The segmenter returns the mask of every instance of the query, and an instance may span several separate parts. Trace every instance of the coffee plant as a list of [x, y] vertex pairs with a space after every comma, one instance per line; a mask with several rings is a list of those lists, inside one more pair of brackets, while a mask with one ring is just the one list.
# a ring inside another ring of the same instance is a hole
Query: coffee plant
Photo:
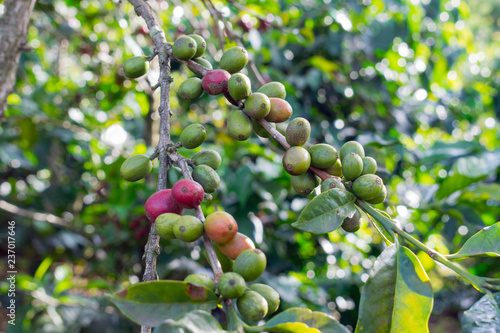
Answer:
[[413, 0], [409, 1], [253, 0], [0, 0], [0, 222], [0, 250], [3, 273], [14, 264], [15, 270], [0, 280], [0, 333], [141, 332], [500, 332], [499, 220], [500, 216], [500, 38], [498, 31], [500, 5], [497, 0]]
[[[218, 210], [204, 217], [202, 206], [208, 204], [221, 183], [217, 170], [221, 164], [221, 156], [215, 151], [203, 148], [190, 158], [183, 156], [178, 149], [195, 149], [202, 146], [210, 135], [210, 129], [201, 124], [191, 124], [183, 129], [178, 142], [171, 142], [170, 131], [171, 114], [169, 106], [172, 62], [184, 63], [194, 74], [180, 84], [177, 93], [182, 100], [194, 101], [204, 93], [215, 96], [223, 96], [234, 108], [226, 119], [227, 135], [238, 141], [249, 140], [254, 132], [271, 145], [281, 145], [283, 150], [282, 163], [294, 190], [309, 200], [292, 226], [300, 232], [316, 235], [326, 234], [341, 228], [346, 232], [358, 232], [364, 214], [387, 246], [378, 257], [362, 290], [356, 332], [429, 332], [428, 323], [433, 305], [433, 295], [430, 280], [414, 250], [423, 251], [434, 261], [451, 270], [485, 295], [467, 316], [465, 321], [479, 332], [493, 331], [497, 324], [483, 320], [487, 308], [498, 317], [498, 306], [500, 279], [475, 276], [457, 262], [462, 259], [477, 256], [500, 256], [500, 222], [475, 233], [455, 254], [443, 254], [421, 242], [402, 228], [383, 208], [388, 193], [382, 178], [377, 175], [377, 162], [358, 141], [349, 141], [337, 148], [325, 143], [310, 144], [311, 124], [302, 117], [293, 118], [293, 107], [285, 100], [287, 91], [283, 82], [254, 82], [241, 71], [249, 64], [250, 54], [240, 45], [227, 48], [216, 65], [203, 58], [207, 45], [203, 37], [197, 34], [182, 35], [169, 44], [152, 8], [145, 1], [130, 0], [137, 14], [145, 20], [154, 46], [154, 53], [148, 57], [136, 57], [126, 60], [123, 65], [125, 76], [136, 79], [147, 73], [148, 63], [158, 56], [160, 68], [159, 87], [161, 91], [159, 143], [153, 155], [133, 155], [122, 164], [120, 172], [125, 181], [136, 182], [151, 173], [153, 160], [159, 159], [158, 191], [150, 196], [144, 204], [151, 227], [144, 254], [146, 262], [144, 280], [112, 295], [110, 300], [129, 318], [142, 326], [142, 331], [173, 332], [349, 332], [348, 328], [342, 325], [332, 316], [305, 308], [289, 308], [279, 313], [281, 295], [269, 285], [254, 282], [266, 271], [267, 257], [248, 236], [238, 231], [238, 222], [231, 214]], [[174, 239], [189, 243], [202, 239], [213, 275], [191, 274], [182, 281], [159, 280], [156, 272], [159, 238]], [[167, 190], [167, 175], [170, 168], [179, 168], [183, 176]], [[219, 15], [228, 36], [235, 37], [223, 17]], [[476, 164], [471, 162], [461, 167], [474, 168]]]

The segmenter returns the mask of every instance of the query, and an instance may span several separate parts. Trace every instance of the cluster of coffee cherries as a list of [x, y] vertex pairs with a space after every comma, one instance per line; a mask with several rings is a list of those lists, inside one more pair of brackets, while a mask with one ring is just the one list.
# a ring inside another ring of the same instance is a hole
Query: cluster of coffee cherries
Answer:
[[280, 297], [277, 291], [268, 285], [260, 283], [255, 283], [247, 285], [248, 280], [246, 280], [239, 274], [235, 272], [228, 272], [221, 275], [217, 285], [209, 276], [202, 274], [192, 274], [187, 276], [183, 281], [196, 285], [205, 287], [221, 295], [223, 299], [237, 299], [237, 303], [238, 310], [243, 317], [249, 321], [256, 322], [262, 319], [267, 315], [277, 311], [280, 304]]
[[207, 215], [203, 226], [207, 236], [213, 241], [216, 254], [224, 272], [220, 277], [216, 290], [214, 281], [206, 275], [200, 274], [192, 274], [184, 280], [194, 284], [202, 285], [216, 292], [224, 299], [236, 299], [239, 312], [249, 321], [257, 321], [274, 312], [278, 309], [280, 300], [278, 293], [271, 287], [260, 283], [251, 285], [247, 288], [246, 283], [254, 281], [262, 275], [266, 268], [267, 264], [266, 256], [260, 249], [256, 249], [252, 239], [238, 232], [238, 226], [234, 218], [226, 212], [218, 211]]
[[[286, 94], [284, 85], [278, 82], [270, 82], [264, 85], [256, 92], [252, 92], [251, 81], [245, 74], [239, 73], [248, 63], [248, 52], [242, 47], [237, 46], [230, 48], [224, 52], [219, 62], [219, 69], [214, 70], [211, 64], [204, 58], [198, 56], [204, 54], [195, 46], [200, 44], [197, 39], [194, 44], [189, 35], [177, 38], [172, 47], [173, 54], [177, 59], [186, 60], [196, 56], [193, 60], [210, 70], [202, 78], [196, 77], [189, 78], [181, 83], [177, 92], [180, 98], [189, 101], [195, 100], [205, 92], [211, 95], [219, 95], [223, 94], [241, 104], [241, 108], [230, 113], [227, 120], [227, 130], [229, 135], [235, 139], [241, 141], [247, 140], [255, 130], [258, 136], [269, 137], [269, 133], [258, 123], [258, 119], [264, 119], [272, 123], [280, 123], [289, 119], [293, 112], [289, 103], [284, 100]], [[197, 38], [202, 40], [201, 35]]]
[[[349, 190], [358, 198], [372, 204], [378, 204], [383, 202], [387, 195], [387, 190], [381, 178], [375, 174], [377, 170], [377, 161], [371, 157], [366, 156], [363, 146], [358, 141], [348, 141], [340, 148], [340, 158], [330, 170], [331, 174], [337, 177], [327, 178], [321, 183], [321, 192], [323, 192], [334, 189], [341, 191]], [[344, 220], [341, 226], [345, 231], [351, 232], [355, 232], [359, 230], [361, 225], [361, 214], [357, 208], [355, 214], [350, 219], [349, 217]], [[338, 177], [342, 177], [342, 180]]]

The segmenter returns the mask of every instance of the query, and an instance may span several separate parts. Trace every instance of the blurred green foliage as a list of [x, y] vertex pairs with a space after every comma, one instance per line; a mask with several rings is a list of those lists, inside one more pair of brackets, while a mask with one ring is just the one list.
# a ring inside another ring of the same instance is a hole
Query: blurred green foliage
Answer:
[[[441, 0], [250, 1], [245, 12], [229, 2], [215, 2], [246, 46], [265, 79], [284, 82], [295, 116], [306, 117], [312, 124], [311, 142], [326, 142], [338, 148], [347, 140], [358, 139], [377, 161], [390, 195], [383, 206], [412, 234], [442, 253], [454, 253], [473, 233], [499, 220], [500, 102], [500, 4], [494, 0]], [[0, 220], [16, 220], [18, 283], [18, 323], [10, 332], [48, 331], [53, 332], [126, 332], [138, 329], [105, 300], [104, 295], [140, 281], [143, 269], [142, 255], [149, 228], [142, 205], [156, 187], [156, 169], [143, 181], [128, 184], [119, 177], [120, 164], [132, 153], [153, 153], [157, 141], [159, 92], [150, 92], [158, 77], [157, 61], [143, 80], [131, 81], [124, 77], [121, 63], [129, 57], [152, 54], [152, 44], [145, 25], [127, 2], [87, 0], [39, 0], [36, 4], [27, 38], [33, 51], [22, 54], [15, 91], [8, 99], [7, 121], [0, 129]], [[383, 249], [383, 241], [365, 217], [362, 229], [354, 235], [338, 231], [319, 237], [299, 232], [290, 226], [308, 201], [295, 194], [281, 165], [281, 151], [277, 144], [257, 138], [237, 143], [226, 134], [224, 121], [232, 108], [224, 99], [206, 95], [192, 104], [176, 98], [178, 85], [193, 74], [183, 65], [172, 62], [172, 139], [176, 141], [183, 127], [194, 122], [205, 124], [209, 138], [202, 148], [216, 149], [224, 160], [219, 172], [222, 183], [212, 202], [202, 205], [206, 214], [221, 208], [234, 215], [242, 232], [250, 236], [267, 255], [269, 266], [262, 279], [281, 293], [283, 309], [298, 305], [332, 314], [351, 327], [356, 323], [360, 292], [375, 258]], [[431, 323], [431, 332], [459, 331], [459, 314], [482, 296], [424, 254], [417, 253], [431, 279], [436, 298]], [[208, 40], [207, 57], [215, 67], [222, 54], [213, 22], [201, 1], [149, 1], [158, 14], [170, 42], [183, 33], [200, 33]], [[158, 272], [161, 279], [181, 279], [191, 272], [209, 272], [201, 243], [187, 244], [161, 240], [162, 252], [158, 258]], [[462, 262], [475, 274], [500, 278], [493, 259], [472, 259]], [[33, 216], [32, 212], [50, 212], [66, 221], [66, 227]], [[178, 169], [169, 171], [171, 185], [180, 176]], [[0, 230], [4, 254], [6, 231]], [[1, 281], [2, 294], [8, 286]], [[182, 150], [189, 157], [195, 152]]]

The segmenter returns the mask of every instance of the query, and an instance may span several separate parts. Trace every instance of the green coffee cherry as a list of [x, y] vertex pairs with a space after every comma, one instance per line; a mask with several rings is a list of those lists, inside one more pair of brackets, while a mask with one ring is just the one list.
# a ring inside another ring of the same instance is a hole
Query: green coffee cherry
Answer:
[[238, 100], [242, 100], [248, 97], [251, 93], [251, 81], [246, 75], [239, 73], [232, 75], [228, 82], [228, 90], [230, 94], [234, 99]]
[[360, 176], [362, 172], [363, 168], [362, 159], [358, 154], [354, 153], [351, 153], [345, 157], [344, 158], [342, 162], [342, 171], [345, 179], [350, 181], [354, 180]]
[[175, 239], [176, 237], [173, 231], [173, 227], [175, 223], [181, 216], [177, 214], [171, 213], [165, 213], [160, 215], [156, 218], [154, 226], [156, 232], [161, 238], [170, 239]]
[[227, 71], [232, 74], [238, 72], [246, 66], [249, 60], [247, 51], [241, 47], [237, 46], [229, 49], [225, 51], [220, 60], [219, 67]]
[[215, 292], [215, 282], [208, 276], [204, 274], [189, 274], [184, 280], [184, 282], [187, 282], [198, 286], [202, 286], [214, 292]]
[[206, 193], [213, 193], [218, 188], [220, 184], [220, 180], [219, 176], [216, 171], [207, 165], [199, 165], [194, 168], [192, 175], [193, 180], [201, 184], [203, 188]]
[[137, 78], [142, 76], [147, 73], [148, 67], [148, 62], [146, 58], [144, 57], [134, 57], [125, 61], [124, 66], [124, 71], [125, 75], [129, 78]]
[[342, 169], [342, 165], [340, 159], [338, 159], [333, 166], [323, 169], [329, 174], [337, 177], [341, 177], [343, 176]]
[[[271, 135], [256, 119], [252, 118], [253, 129], [256, 134], [260, 137], [266, 138], [270, 138], [271, 136]], [[276, 124], [272, 123], [268, 123], [273, 127], [276, 128]]]
[[201, 151], [197, 153], [191, 158], [192, 160], [196, 166], [201, 165], [206, 165], [210, 167], [215, 170], [217, 170], [221, 164], [222, 160], [220, 154], [216, 151], [207, 149]]
[[361, 226], [361, 215], [357, 208], [352, 218], [346, 217], [343, 222], [341, 226], [344, 231], [348, 232], [355, 232], [359, 230]]
[[309, 138], [311, 131], [311, 127], [309, 121], [301, 117], [299, 117], [292, 120], [287, 126], [285, 135], [287, 143], [293, 146], [301, 146], [305, 144]]
[[195, 78], [193, 77], [183, 81], [179, 87], [178, 92], [179, 97], [184, 100], [191, 101], [196, 99], [200, 97], [203, 93], [202, 82], [200, 78]]
[[331, 177], [324, 180], [321, 184], [321, 191], [322, 193], [329, 190], [337, 188], [335, 189], [337, 189], [345, 191], [346, 189], [344, 185], [340, 179], [335, 177]]
[[246, 99], [244, 109], [245, 113], [251, 117], [256, 119], [260, 119], [265, 117], [269, 114], [271, 105], [269, 98], [265, 95], [257, 92], [258, 93], [253, 93]]
[[262, 284], [256, 283], [258, 284], [253, 284], [249, 286], [249, 289], [258, 293], [265, 298], [268, 304], [268, 314], [274, 313], [274, 312], [278, 310], [280, 303], [280, 297], [277, 291], [268, 285]]
[[344, 158], [351, 153], [355, 153], [361, 157], [361, 158], [365, 157], [365, 154], [363, 146], [358, 142], [356, 141], [350, 141], [348, 142], [347, 142], [341, 147], [340, 152], [340, 157], [342, 164], [344, 159]]
[[365, 201], [371, 204], [379, 204], [385, 201], [385, 200], [387, 196], [387, 190], [386, 186], [383, 186], [382, 191], [374, 198], [370, 200], [367, 200]]
[[283, 157], [283, 165], [286, 171], [291, 175], [297, 176], [302, 174], [306, 172], [310, 167], [311, 159], [309, 152], [305, 149], [301, 147], [290, 147], [285, 153]]
[[268, 305], [266, 299], [258, 293], [251, 290], [247, 290], [242, 296], [238, 298], [237, 303], [238, 309], [241, 315], [246, 319], [250, 321], [254, 322], [258, 321], [262, 319], [267, 315], [268, 311]]
[[227, 120], [227, 130], [229, 135], [233, 138], [237, 140], [242, 141], [247, 140], [251, 135], [253, 131], [253, 127], [251, 119], [248, 115], [244, 112], [240, 110], [236, 110], [231, 112]]
[[210, 70], [214, 69], [213, 68], [212, 64], [205, 58], [203, 57], [196, 57], [198, 58], [194, 58], [193, 61], [205, 67]]
[[203, 225], [201, 221], [197, 218], [193, 216], [188, 215], [184, 215], [179, 218], [173, 225], [173, 231], [176, 237], [177, 238], [185, 242], [192, 242], [200, 238], [203, 232]]
[[122, 178], [130, 182], [134, 182], [139, 180], [143, 178], [148, 175], [151, 171], [153, 167], [153, 163], [152, 162], [147, 155], [141, 154], [137, 154], [139, 155], [134, 155], [126, 159], [124, 163], [120, 166], [120, 174]]
[[308, 149], [311, 156], [311, 165], [318, 168], [326, 168], [330, 167], [334, 165], [338, 158], [338, 154], [336, 150], [333, 146], [326, 144], [316, 144], [312, 146]]
[[192, 34], [187, 36], [195, 40], [197, 46], [195, 56], [194, 54], [194, 58], [196, 58], [200, 57], [204, 54], [206, 47], [206, 43], [205, 39], [201, 36], [196, 34]]
[[285, 99], [286, 95], [286, 91], [284, 86], [282, 83], [278, 82], [271, 82], [264, 84], [260, 89], [259, 87], [258, 92], [262, 93], [268, 96], [269, 97], [274, 97], [276, 98]]
[[375, 159], [371, 157], [365, 157], [362, 159], [363, 163], [363, 169], [362, 174], [375, 174], [377, 170], [377, 163]]
[[184, 129], [181, 133], [180, 137], [180, 141], [183, 147], [188, 149], [192, 149], [197, 147], [201, 145], [205, 141], [206, 137], [206, 132], [204, 127], [200, 124], [191, 124]]
[[218, 282], [218, 288], [219, 292], [224, 299], [232, 299], [237, 298], [243, 295], [245, 291], [246, 287], [245, 280], [239, 274], [230, 272], [231, 273], [226, 273], [222, 274]]
[[233, 267], [233, 271], [241, 275], [247, 282], [252, 281], [258, 278], [265, 270], [267, 264], [267, 260], [265, 254], [259, 249], [247, 249], [238, 255], [234, 263]]
[[187, 60], [192, 58], [196, 56], [197, 50], [197, 45], [196, 41], [192, 38], [187, 36], [181, 36], [175, 41], [172, 47], [172, 51], [173, 55], [176, 59], [183, 60]]
[[379, 176], [372, 174], [367, 174], [361, 176], [355, 180], [352, 186], [352, 190], [357, 197], [363, 200], [371, 200], [376, 198], [383, 190], [384, 185], [382, 180]]
[[[192, 59], [195, 62], [203, 66], [209, 70], [212, 70], [213, 68], [212, 64], [205, 58], [201, 57], [196, 58]], [[198, 73], [196, 73], [194, 74], [200, 78], [201, 78], [204, 76]]]
[[296, 176], [291, 176], [291, 184], [295, 191], [301, 195], [306, 196], [314, 192], [314, 190], [319, 184], [318, 179], [314, 173], [310, 171], [308, 171], [303, 174]]

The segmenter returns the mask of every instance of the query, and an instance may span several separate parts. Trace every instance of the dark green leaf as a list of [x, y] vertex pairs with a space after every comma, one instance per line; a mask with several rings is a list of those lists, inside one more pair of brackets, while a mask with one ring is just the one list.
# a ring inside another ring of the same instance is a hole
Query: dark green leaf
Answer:
[[462, 333], [473, 333], [500, 332], [500, 292], [492, 295], [485, 295], [469, 309], [465, 311], [461, 319], [462, 325]]
[[209, 313], [205, 311], [200, 310], [196, 310], [184, 316], [178, 320], [169, 319], [165, 323], [161, 324], [154, 329], [153, 333], [208, 333], [227, 332], [222, 329], [218, 321]]
[[485, 256], [500, 257], [500, 222], [483, 229], [468, 239], [458, 253], [448, 256], [449, 259], [459, 259], [476, 256]]
[[332, 189], [321, 194], [314, 198], [303, 210], [298, 220], [291, 225], [301, 230], [317, 234], [327, 233], [336, 230], [342, 223], [346, 217], [352, 217], [355, 212], [354, 200], [357, 198], [349, 192], [336, 189]]
[[139, 324], [152, 327], [156, 326], [167, 319], [176, 319], [197, 309], [208, 310], [214, 307], [218, 300], [217, 296], [211, 291], [206, 288], [179, 281], [154, 281], [152, 282], [145, 282], [136, 284], [111, 296], [111, 300], [116, 304], [120, 311], [132, 320]]
[[274, 332], [299, 333], [348, 333], [349, 331], [346, 327], [341, 324], [334, 318], [321, 312], [313, 311], [303, 308], [291, 308], [275, 316], [264, 325], [260, 327], [265, 331]]
[[367, 282], [362, 291], [359, 315], [356, 332], [428, 332], [428, 322], [432, 308], [433, 298], [429, 279], [418, 259], [410, 250], [402, 246], [391, 245], [382, 252], [376, 261]]

